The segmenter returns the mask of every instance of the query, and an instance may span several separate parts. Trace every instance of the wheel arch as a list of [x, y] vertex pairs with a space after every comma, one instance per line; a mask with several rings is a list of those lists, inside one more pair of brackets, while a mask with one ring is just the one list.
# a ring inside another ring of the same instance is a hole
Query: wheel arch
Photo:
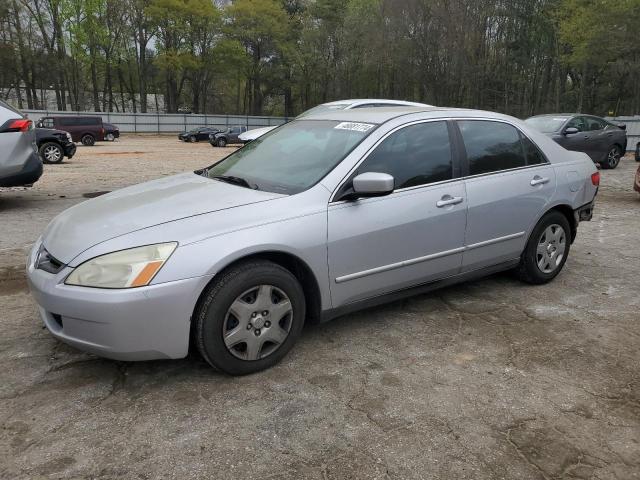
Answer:
[[574, 213], [574, 209], [568, 204], [561, 203], [553, 206], [546, 210], [542, 216], [538, 220], [535, 225], [546, 215], [551, 212], [555, 211], [559, 212], [565, 216], [569, 224], [571, 230], [570, 235], [571, 239], [571, 243], [573, 243], [576, 237], [577, 233], [578, 224]]
[[[243, 263], [255, 260], [264, 260], [272, 262], [284, 268], [294, 275], [302, 287], [305, 297], [307, 307], [306, 320], [312, 323], [316, 323], [320, 321], [321, 315], [321, 293], [318, 281], [312, 270], [306, 262], [299, 257], [289, 252], [278, 250], [267, 250], [263, 251], [250, 253], [240, 257], [232, 259], [219, 270], [210, 280], [201, 291], [192, 311], [196, 312], [204, 298], [207, 289], [218, 280], [223, 273], [236, 266]], [[194, 327], [194, 323], [192, 320], [190, 328], [190, 338], [193, 339]]]

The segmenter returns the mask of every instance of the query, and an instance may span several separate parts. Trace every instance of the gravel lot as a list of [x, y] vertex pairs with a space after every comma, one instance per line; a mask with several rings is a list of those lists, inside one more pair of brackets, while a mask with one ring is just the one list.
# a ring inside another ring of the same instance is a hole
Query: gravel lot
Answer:
[[25, 249], [57, 213], [92, 194], [209, 164], [232, 149], [213, 149], [207, 144], [182, 144], [174, 137], [125, 136], [120, 142], [90, 148], [79, 146], [77, 156], [63, 165], [46, 165], [43, 179], [30, 189], [0, 190], [0, 382], [0, 478], [104, 478], [141, 479], [241, 478], [542, 479], [640, 479], [640, 198], [631, 188], [636, 162], [626, 157], [616, 171], [602, 171], [602, 185], [593, 222], [582, 224], [564, 271], [552, 284], [540, 287], [525, 286], [505, 274], [350, 315], [327, 324], [307, 327], [297, 347], [278, 367], [254, 376], [231, 378], [214, 373], [196, 356], [179, 361], [126, 363], [103, 360], [77, 351], [54, 340], [41, 325], [24, 277]]

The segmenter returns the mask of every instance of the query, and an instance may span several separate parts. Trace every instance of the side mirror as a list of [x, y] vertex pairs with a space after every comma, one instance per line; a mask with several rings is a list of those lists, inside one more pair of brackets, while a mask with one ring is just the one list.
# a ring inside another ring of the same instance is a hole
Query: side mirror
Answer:
[[618, 123], [617, 126], [621, 129], [626, 131], [627, 127], [626, 124], [620, 123]]
[[385, 173], [371, 172], [368, 172], [357, 175], [352, 181], [353, 187], [353, 198], [366, 197], [375, 197], [388, 195], [393, 192], [395, 184], [393, 176]]
[[38, 121], [36, 124], [36, 128], [43, 128], [43, 124], [42, 121]]
[[580, 132], [580, 130], [578, 128], [574, 127], [569, 127], [565, 129], [564, 134], [566, 135], [570, 135], [575, 134]]

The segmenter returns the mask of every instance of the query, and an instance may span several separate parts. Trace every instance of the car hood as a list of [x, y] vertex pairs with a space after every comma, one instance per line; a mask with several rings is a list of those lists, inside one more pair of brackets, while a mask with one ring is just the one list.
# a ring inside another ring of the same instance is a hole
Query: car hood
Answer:
[[51, 255], [63, 263], [68, 263], [86, 249], [103, 242], [128, 233], [194, 216], [256, 203], [269, 201], [284, 196], [279, 194], [249, 189], [209, 179], [193, 173], [185, 173], [125, 188], [81, 203], [61, 213], [49, 224], [43, 235], [44, 246]]
[[46, 128], [36, 128], [35, 130], [37, 138], [38, 137], [40, 137], [54, 135], [62, 135], [66, 136], [67, 132], [62, 130]]

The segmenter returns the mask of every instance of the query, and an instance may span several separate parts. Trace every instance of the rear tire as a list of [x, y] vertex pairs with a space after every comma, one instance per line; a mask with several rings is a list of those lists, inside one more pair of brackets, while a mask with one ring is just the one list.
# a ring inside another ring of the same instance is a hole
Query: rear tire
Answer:
[[554, 279], [561, 271], [569, 255], [571, 239], [571, 232], [569, 222], [563, 214], [557, 211], [552, 211], [544, 215], [533, 230], [522, 255], [520, 263], [515, 272], [519, 279], [529, 284], [545, 284]]
[[42, 159], [44, 163], [54, 164], [61, 163], [64, 158], [64, 153], [62, 148], [59, 144], [52, 142], [47, 142], [42, 145], [39, 150]]
[[605, 160], [601, 163], [601, 167], [605, 169], [615, 169], [618, 165], [622, 156], [621, 148], [617, 145], [613, 145], [610, 149]]
[[230, 375], [244, 375], [264, 370], [278, 363], [291, 349], [301, 333], [305, 318], [305, 298], [302, 288], [294, 275], [279, 265], [266, 261], [253, 261], [237, 265], [222, 274], [219, 279], [207, 287], [196, 309], [194, 316], [195, 327], [194, 340], [201, 355], [211, 366]]
[[90, 134], [84, 134], [81, 139], [81, 143], [86, 146], [92, 146], [95, 144], [95, 140], [96, 141], [94, 136]]

